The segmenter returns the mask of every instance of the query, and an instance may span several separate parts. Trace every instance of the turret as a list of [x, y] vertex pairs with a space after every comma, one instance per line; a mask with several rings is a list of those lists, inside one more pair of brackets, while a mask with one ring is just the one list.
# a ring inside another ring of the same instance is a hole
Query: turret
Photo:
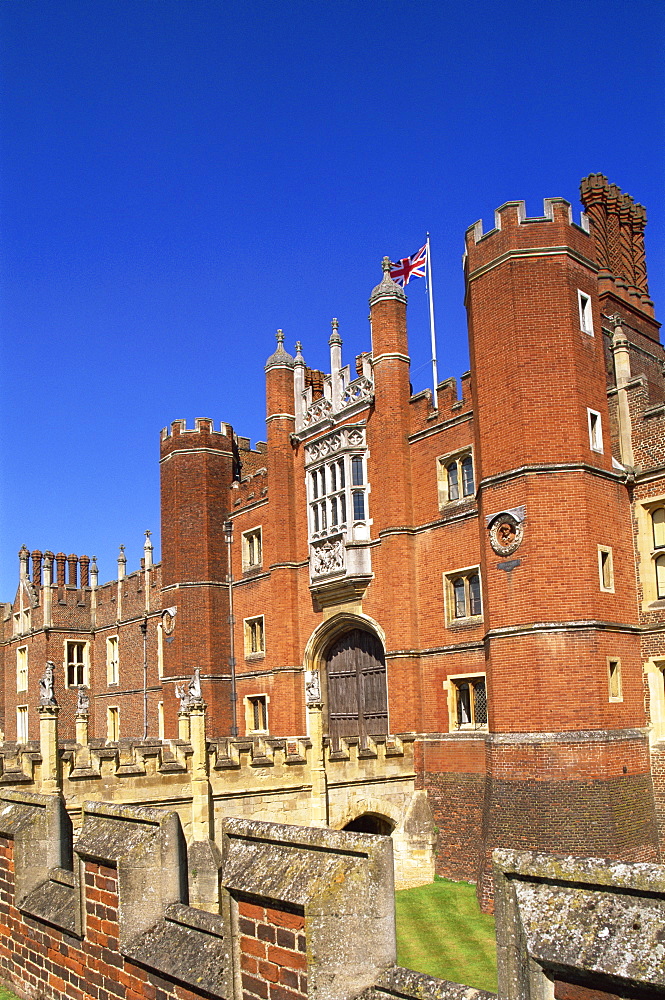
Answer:
[[382, 261], [383, 279], [372, 291], [369, 302], [371, 329], [375, 408], [381, 419], [368, 431], [372, 468], [381, 469], [384, 482], [399, 484], [399, 488], [388, 488], [372, 495], [373, 519], [380, 528], [410, 523], [410, 462], [407, 438], [409, 430], [410, 367], [406, 319], [406, 295], [400, 286], [390, 278], [390, 260], [386, 256]]
[[[227, 573], [224, 523], [229, 513], [230, 487], [238, 470], [232, 427], [224, 423], [216, 431], [212, 419], [196, 419], [194, 429], [188, 429], [184, 420], [178, 420], [162, 431], [160, 447], [161, 457], [162, 583], [164, 605], [177, 607], [176, 624], [164, 647], [164, 679], [184, 679], [199, 667], [204, 700], [209, 705], [213, 736], [228, 734], [230, 725], [230, 694], [227, 680], [229, 651]], [[175, 699], [170, 694], [164, 698], [167, 730], [176, 735]]]
[[[395, 593], [412, 593], [415, 585], [415, 547], [412, 537], [399, 530], [413, 523], [411, 496], [411, 470], [408, 437], [410, 429], [410, 359], [408, 353], [405, 292], [390, 277], [390, 261], [386, 256], [382, 261], [383, 279], [373, 290], [369, 299], [372, 348], [372, 368], [374, 383], [374, 406], [369, 412], [367, 423], [369, 502], [372, 523], [371, 538], [380, 538], [381, 544], [372, 551], [372, 567], [376, 576], [391, 576]], [[411, 648], [416, 640], [414, 618], [409, 612], [406, 603], [390, 609], [391, 625], [387, 641], [392, 648]]]
[[266, 651], [266, 666], [297, 662], [298, 609], [297, 600], [297, 560], [303, 556], [297, 552], [298, 520], [302, 515], [303, 499], [298, 490], [302, 491], [302, 471], [297, 477], [292, 439], [295, 429], [295, 395], [301, 400], [307, 371], [299, 348], [297, 361], [284, 348], [284, 333], [279, 329], [276, 335], [277, 347], [266, 363], [266, 406], [267, 440], [266, 465], [270, 503], [263, 511], [263, 565], [271, 570], [275, 592], [280, 594], [279, 621], [274, 608], [257, 608], [257, 612], [266, 612], [266, 628], [272, 628], [273, 639]]
[[[577, 226], [564, 199], [547, 199], [543, 217], [527, 218], [523, 202], [509, 202], [495, 213], [495, 228], [485, 235], [479, 222], [467, 232], [465, 267], [475, 414], [474, 464], [477, 472], [486, 665], [491, 747], [488, 762], [486, 865], [493, 848], [518, 843], [528, 849], [547, 850], [554, 841], [561, 852], [628, 859], [655, 856], [654, 829], [646, 795], [649, 771], [646, 742], [637, 732], [645, 725], [629, 500], [623, 469], [612, 460], [595, 246], [585, 216]], [[620, 818], [611, 804], [617, 794], [626, 807]], [[623, 766], [629, 742], [632, 754], [630, 770]]]

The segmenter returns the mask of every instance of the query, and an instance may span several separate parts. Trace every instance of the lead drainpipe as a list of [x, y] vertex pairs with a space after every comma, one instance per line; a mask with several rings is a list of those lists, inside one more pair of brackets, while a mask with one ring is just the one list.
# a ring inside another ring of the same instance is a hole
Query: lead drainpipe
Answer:
[[230, 519], [224, 522], [225, 535], [227, 546], [227, 575], [229, 610], [229, 662], [231, 678], [231, 699], [232, 719], [231, 736], [238, 737], [237, 710], [236, 665], [234, 650], [234, 629], [235, 621], [233, 603], [232, 547], [233, 537], [233, 523]]
[[143, 739], [147, 741], [148, 733], [148, 699], [147, 676], [147, 642], [148, 620], [145, 615], [140, 626], [143, 639]]

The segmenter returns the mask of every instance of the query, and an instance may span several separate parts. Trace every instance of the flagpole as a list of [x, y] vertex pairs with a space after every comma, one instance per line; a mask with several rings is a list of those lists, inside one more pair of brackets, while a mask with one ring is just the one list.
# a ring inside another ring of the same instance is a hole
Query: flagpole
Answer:
[[434, 409], [438, 411], [438, 391], [437, 393], [438, 380], [435, 329], [434, 320], [434, 312], [432, 282], [430, 236], [428, 232], [426, 241], [427, 251], [427, 279], [430, 325], [432, 356], [433, 390], [433, 401]]

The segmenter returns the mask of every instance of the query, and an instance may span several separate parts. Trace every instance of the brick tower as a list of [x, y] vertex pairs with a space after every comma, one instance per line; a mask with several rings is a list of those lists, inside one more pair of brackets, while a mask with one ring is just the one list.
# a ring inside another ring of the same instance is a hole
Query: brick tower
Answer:
[[[403, 289], [390, 278], [390, 260], [386, 257], [382, 262], [384, 278], [373, 290], [370, 297], [370, 309], [374, 406], [367, 417], [367, 439], [369, 455], [370, 480], [374, 477], [371, 501], [373, 533], [381, 542], [372, 550], [372, 568], [377, 579], [392, 579], [392, 588], [371, 588], [367, 605], [385, 630], [387, 649], [413, 649], [417, 644], [417, 614], [412, 602], [395, 600], [395, 594], [413, 593], [416, 587], [415, 540], [408, 528], [413, 522], [411, 487], [412, 477], [410, 448], [408, 438], [410, 427], [410, 362], [406, 320], [407, 298]], [[419, 672], [411, 657], [388, 661], [388, 685], [393, 694], [392, 726], [414, 728], [413, 709], [420, 701]]]
[[163, 630], [163, 666], [165, 727], [167, 737], [176, 735], [177, 702], [170, 682], [189, 679], [195, 667], [200, 669], [202, 694], [208, 706], [211, 732], [216, 735], [229, 735], [231, 726], [230, 701], [227, 560], [224, 525], [229, 513], [230, 488], [237, 470], [232, 427], [224, 424], [215, 432], [212, 419], [197, 419], [193, 430], [187, 429], [184, 420], [173, 421], [170, 431], [162, 430], [161, 443], [162, 590], [164, 607], [177, 609], [173, 618], [166, 612]]
[[[301, 457], [297, 446], [292, 446], [291, 437], [295, 429], [294, 382], [295, 359], [283, 348], [283, 331], [277, 330], [277, 349], [265, 363], [266, 380], [267, 468], [271, 502], [267, 513], [263, 555], [264, 565], [271, 571], [272, 593], [270, 607], [272, 632], [266, 639], [268, 663], [297, 664], [302, 661], [299, 641], [300, 617], [299, 612], [298, 561], [306, 557], [306, 546], [304, 540], [299, 544], [299, 514], [305, 507], [304, 478], [299, 464]], [[304, 728], [302, 679], [299, 673], [292, 671], [284, 673], [270, 685], [272, 724], [281, 731], [294, 732]]]
[[489, 857], [493, 848], [505, 846], [631, 860], [656, 860], [657, 844], [645, 726], [629, 500], [625, 470], [612, 459], [595, 247], [588, 230], [572, 223], [569, 203], [559, 199], [546, 200], [544, 218], [526, 219], [523, 202], [510, 202], [497, 211], [495, 229], [483, 235], [480, 223], [467, 232], [465, 271], [473, 381], [482, 578], [484, 595], [489, 713], [482, 892], [487, 898]]
[[374, 502], [381, 504], [379, 519], [382, 525], [393, 527], [410, 523], [411, 515], [409, 452], [407, 438], [409, 430], [410, 367], [406, 318], [406, 294], [389, 276], [390, 263], [388, 258], [383, 258], [384, 280], [373, 290], [370, 300], [372, 340], [372, 366], [374, 377], [376, 412], [381, 414], [381, 431], [370, 432], [376, 453], [375, 464], [389, 473], [383, 483], [382, 496]]

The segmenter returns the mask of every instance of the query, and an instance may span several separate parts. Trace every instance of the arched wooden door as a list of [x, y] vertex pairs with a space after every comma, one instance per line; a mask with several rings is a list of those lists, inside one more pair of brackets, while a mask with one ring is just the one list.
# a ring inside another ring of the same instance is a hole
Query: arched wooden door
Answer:
[[326, 655], [329, 731], [331, 737], [381, 735], [388, 733], [388, 714], [385, 657], [382, 645], [375, 635], [360, 629], [353, 629], [336, 640]]

